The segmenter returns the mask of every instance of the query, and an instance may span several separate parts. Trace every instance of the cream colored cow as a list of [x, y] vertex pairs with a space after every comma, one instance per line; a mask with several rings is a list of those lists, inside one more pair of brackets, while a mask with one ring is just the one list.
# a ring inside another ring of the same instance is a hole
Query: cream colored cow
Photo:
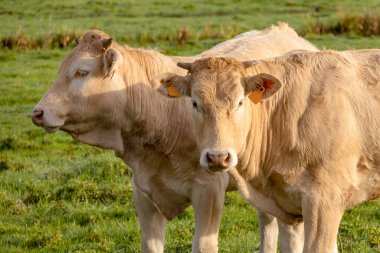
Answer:
[[254, 187], [275, 200], [277, 204], [287, 212], [295, 214], [302, 214], [304, 218], [305, 240], [303, 252], [323, 253], [336, 251], [336, 240], [340, 221], [345, 209], [380, 197], [380, 49], [340, 52], [329, 51], [319, 52], [293, 52], [277, 58], [250, 62], [240, 62], [230, 58], [210, 58], [198, 60], [192, 64], [178, 64], [189, 70], [189, 74], [183, 77], [166, 75], [164, 82], [180, 88], [181, 84], [192, 100], [194, 125], [198, 146], [202, 152], [200, 158], [200, 164], [210, 171], [223, 171], [235, 166], [242, 176]]
[[[66, 58], [61, 65], [58, 76], [54, 84], [33, 110], [33, 122], [51, 133], [61, 130], [70, 134], [78, 140], [91, 145], [111, 149], [129, 165], [133, 173], [134, 200], [142, 232], [142, 252], [162, 252], [163, 248], [166, 223], [191, 204], [194, 208], [196, 225], [193, 246], [193, 252], [217, 252], [217, 235], [224, 199], [224, 193], [228, 183], [227, 173], [220, 173], [216, 176], [202, 169], [198, 164], [198, 154], [191, 128], [190, 106], [187, 99], [177, 100], [165, 99], [151, 88], [150, 81], [157, 75], [169, 71], [184, 72], [175, 65], [178, 60], [191, 61], [204, 55], [186, 58], [165, 56], [157, 52], [120, 46], [111, 40], [109, 36], [99, 31], [91, 31], [83, 36], [78, 46]], [[215, 55], [223, 54], [232, 55], [244, 52], [240, 58], [254, 58], [254, 52], [261, 57], [265, 54], [262, 48], [285, 41], [289, 43], [288, 48], [304, 48], [315, 50], [313, 46], [301, 38], [291, 29], [284, 24], [261, 32], [253, 31], [244, 34], [203, 53], [210, 56], [214, 49]], [[278, 215], [283, 219], [289, 219], [273, 202], [266, 200], [264, 195], [256, 193], [251, 201], [257, 201], [259, 206], [268, 207], [267, 212]], [[276, 241], [277, 235], [272, 223], [266, 223], [265, 219], [262, 224], [272, 227], [271, 231], [263, 226], [264, 235], [263, 240], [266, 252]], [[291, 226], [280, 226], [283, 235], [291, 240], [298, 241], [298, 234], [293, 231]], [[244, 192], [255, 191], [244, 185], [244, 181], [239, 183]], [[277, 52], [271, 51], [272, 55], [282, 53], [287, 48], [284, 44]], [[287, 248], [290, 243], [282, 243]], [[269, 38], [265, 43], [258, 43]]]

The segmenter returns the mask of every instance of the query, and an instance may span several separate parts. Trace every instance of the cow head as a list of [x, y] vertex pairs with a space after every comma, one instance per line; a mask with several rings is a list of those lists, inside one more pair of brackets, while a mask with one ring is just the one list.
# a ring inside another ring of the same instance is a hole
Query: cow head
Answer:
[[75, 137], [83, 136], [91, 129], [96, 127], [97, 122], [102, 122], [99, 117], [109, 118], [116, 117], [115, 112], [116, 108], [120, 108], [124, 98], [118, 91], [125, 89], [122, 77], [118, 70], [123, 63], [123, 57], [117, 49], [118, 45], [106, 34], [100, 31], [90, 31], [81, 38], [76, 48], [65, 58], [60, 67], [57, 78], [51, 87], [35, 107], [32, 112], [32, 120], [34, 124], [43, 128], [46, 132], [51, 133], [61, 130], [71, 133]]
[[200, 164], [205, 167], [211, 170], [216, 171], [227, 169], [237, 165], [238, 161], [238, 154], [243, 150], [246, 145], [246, 139], [251, 126], [249, 120], [256, 120], [252, 118], [252, 106], [264, 100], [269, 98], [281, 88], [281, 84], [279, 80], [273, 76], [268, 74], [262, 73], [250, 76], [245, 75], [247, 69], [256, 63], [254, 62], [241, 62], [228, 58], [209, 58], [196, 61], [193, 63], [179, 63], [178, 65], [189, 70], [188, 76], [180, 76], [173, 74], [165, 74], [161, 79], [162, 86], [166, 89], [169, 96], [190, 96], [193, 109], [193, 117], [194, 127], [198, 145], [201, 151]]

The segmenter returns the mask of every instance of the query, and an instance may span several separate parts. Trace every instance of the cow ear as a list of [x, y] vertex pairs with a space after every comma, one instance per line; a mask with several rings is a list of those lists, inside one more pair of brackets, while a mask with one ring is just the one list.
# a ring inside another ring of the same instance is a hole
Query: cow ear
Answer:
[[105, 75], [104, 78], [110, 77], [112, 80], [113, 75], [116, 70], [122, 63], [122, 58], [121, 54], [117, 52], [114, 48], [109, 48], [105, 51], [103, 60], [104, 66], [104, 71]]
[[188, 76], [182, 76], [172, 73], [165, 73], [165, 74], [158, 76], [155, 80], [156, 84], [155, 86], [158, 92], [168, 97], [173, 97], [190, 96], [190, 90], [188, 86]]
[[278, 91], [282, 86], [281, 82], [275, 77], [269, 74], [264, 73], [260, 73], [260, 74], [248, 77], [246, 77], [244, 81], [245, 85], [245, 93], [249, 96], [250, 100], [256, 104], [270, 97]]

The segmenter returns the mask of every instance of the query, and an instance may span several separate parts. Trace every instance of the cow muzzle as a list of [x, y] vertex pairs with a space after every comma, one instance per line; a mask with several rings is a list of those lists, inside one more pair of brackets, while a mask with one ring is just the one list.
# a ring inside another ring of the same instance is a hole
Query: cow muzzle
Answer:
[[49, 112], [40, 107], [37, 106], [33, 109], [32, 114], [32, 121], [35, 125], [43, 128], [46, 132], [51, 133], [57, 132], [63, 124], [63, 120], [57, 117], [57, 119], [53, 119], [53, 117], [49, 116]]
[[220, 150], [216, 149], [204, 149], [201, 154], [200, 161], [201, 166], [202, 166], [212, 171], [223, 171], [228, 169], [237, 165], [237, 156], [235, 150], [229, 148], [227, 149]]

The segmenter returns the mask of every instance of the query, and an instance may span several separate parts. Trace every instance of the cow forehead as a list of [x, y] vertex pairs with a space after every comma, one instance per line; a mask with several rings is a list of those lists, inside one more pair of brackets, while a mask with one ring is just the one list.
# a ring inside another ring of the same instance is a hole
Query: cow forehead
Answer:
[[73, 64], [80, 61], [84, 62], [92, 58], [96, 58], [104, 53], [102, 44], [102, 40], [110, 37], [102, 31], [93, 30], [88, 32], [82, 36], [79, 43], [75, 49], [65, 58], [61, 65], [61, 67], [71, 66]]
[[209, 104], [211, 105], [217, 103], [230, 103], [236, 100], [244, 94], [244, 90], [241, 83], [242, 77], [240, 72], [238, 71], [222, 69], [223, 70], [214, 70], [206, 69], [195, 73], [192, 79], [193, 85], [192, 90], [192, 94], [202, 100], [204, 104]]
[[59, 71], [61, 73], [73, 74], [73, 72], [74, 72], [78, 69], [89, 71], [95, 68], [99, 63], [98, 64], [99, 55], [95, 55], [90, 52], [83, 51], [76, 48], [73, 52], [65, 58], [61, 64]]

